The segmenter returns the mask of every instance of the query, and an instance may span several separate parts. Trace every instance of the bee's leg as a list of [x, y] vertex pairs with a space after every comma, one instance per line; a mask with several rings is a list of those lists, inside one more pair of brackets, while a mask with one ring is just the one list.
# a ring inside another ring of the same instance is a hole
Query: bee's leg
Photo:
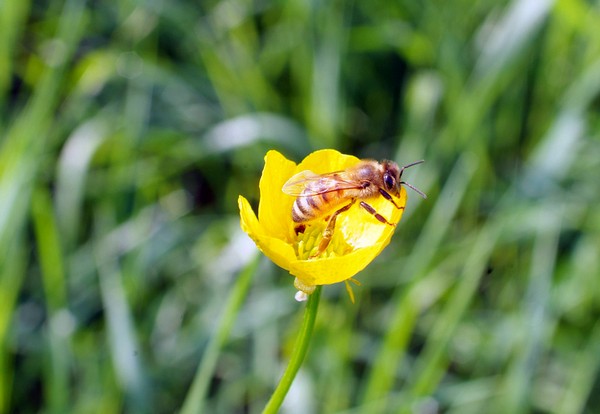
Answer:
[[316, 257], [323, 253], [328, 246], [330, 242], [334, 232], [337, 216], [341, 213], [346, 211], [354, 204], [356, 200], [352, 199], [350, 203], [339, 209], [332, 214], [325, 229], [322, 234], [322, 238], [319, 244], [317, 252], [309, 257], [311, 259]]
[[404, 207], [402, 207], [396, 204], [396, 203], [393, 199], [393, 198], [389, 193], [384, 190], [380, 188], [379, 191], [382, 196], [393, 204], [394, 204], [395, 207], [399, 209], [404, 209]]
[[382, 223], [390, 225], [394, 227], [395, 227], [395, 224], [389, 222], [382, 216], [370, 205], [363, 201], [362, 202], [361, 200], [360, 205], [362, 207], [368, 212], [373, 215], [376, 219]]

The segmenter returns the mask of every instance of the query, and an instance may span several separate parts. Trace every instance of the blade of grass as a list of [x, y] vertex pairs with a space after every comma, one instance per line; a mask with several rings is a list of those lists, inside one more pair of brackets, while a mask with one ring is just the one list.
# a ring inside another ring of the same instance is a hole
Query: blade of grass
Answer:
[[12, 351], [7, 350], [7, 340], [16, 302], [25, 274], [25, 270], [28, 257], [23, 243], [20, 237], [16, 237], [0, 259], [0, 413], [8, 413], [10, 410], [12, 385], [13, 381], [13, 370], [11, 357]]
[[323, 24], [315, 24], [314, 28], [318, 36], [319, 40], [315, 42], [312, 64], [311, 95], [306, 101], [308, 104], [305, 111], [310, 136], [314, 137], [312, 143], [314, 147], [331, 148], [339, 147], [339, 135], [337, 131], [338, 126], [341, 122], [342, 112], [340, 93], [341, 63], [346, 52], [348, 40], [347, 17], [352, 6], [345, 3], [329, 2], [316, 11], [315, 21]]
[[333, 318], [328, 318], [328, 328], [326, 334], [325, 346], [329, 351], [330, 356], [329, 363], [331, 367], [326, 371], [326, 375], [321, 375], [315, 386], [329, 389], [321, 403], [321, 412], [338, 412], [351, 406], [353, 400], [352, 391], [356, 381], [352, 374], [352, 359], [355, 355], [356, 350], [354, 341], [356, 333], [355, 326], [357, 315], [361, 309], [360, 303], [354, 304], [345, 303], [345, 308], [341, 307], [342, 303], [336, 303], [338, 309], [331, 312]]
[[467, 309], [476, 291], [480, 278], [485, 272], [486, 265], [499, 236], [499, 226], [488, 226], [479, 232], [465, 265], [460, 281], [430, 332], [424, 349], [416, 363], [414, 371], [416, 373], [413, 384], [410, 388], [411, 401], [407, 401], [401, 408], [400, 412], [411, 412], [412, 408], [413, 398], [417, 398], [432, 392], [435, 388], [446, 370], [448, 361], [445, 360], [447, 346], [457, 326]]
[[[6, 105], [5, 100], [9, 95], [7, 92], [10, 86], [12, 71], [15, 60], [14, 56], [14, 52], [19, 42], [17, 41], [25, 25], [25, 21], [29, 13], [31, 1], [19, 1], [17, 2], [4, 2], [0, 3], [0, 69], [0, 101], [0, 113], [5, 114], [4, 109]], [[5, 119], [0, 119], [0, 125], [4, 123]]]
[[107, 129], [105, 121], [99, 119], [89, 121], [80, 126], [70, 135], [62, 149], [58, 162], [56, 177], [55, 200], [57, 219], [66, 252], [70, 251], [76, 243], [77, 236], [80, 230], [82, 208], [87, 176], [93, 156], [104, 141], [107, 134]]
[[207, 346], [204, 356], [195, 374], [194, 379], [183, 404], [180, 413], [185, 414], [201, 413], [204, 412], [207, 391], [216, 366], [220, 352], [231, 331], [233, 324], [246, 297], [252, 280], [255, 274], [261, 256], [257, 254], [255, 258], [250, 261], [238, 277], [224, 308], [221, 319], [218, 326], [217, 332], [212, 336], [210, 341]]
[[[85, 1], [71, 1], [65, 3], [59, 21], [59, 28], [55, 40], [64, 46], [62, 60], [54, 65], [48, 65], [39, 80], [26, 106], [6, 132], [0, 148], [0, 249], [11, 262], [0, 260], [2, 308], [7, 312], [2, 312], [1, 331], [0, 335], [2, 350], [0, 357], [3, 368], [0, 375], [0, 409], [7, 413], [10, 402], [8, 395], [12, 381], [9, 357], [5, 353], [5, 342], [10, 319], [14, 305], [25, 271], [24, 260], [21, 253], [22, 243], [20, 235], [24, 228], [27, 217], [32, 189], [38, 169], [42, 164], [40, 160], [48, 131], [60, 97], [60, 88], [64, 79], [66, 66], [81, 36], [82, 24]], [[12, 12], [2, 13], [2, 41], [7, 48], [1, 47], [3, 54], [0, 59], [10, 58], [19, 33], [17, 28], [27, 16], [28, 3], [16, 5], [5, 3], [2, 9], [12, 8]], [[4, 100], [8, 80], [4, 79], [0, 81], [0, 92]], [[4, 73], [11, 75], [10, 65], [2, 65]], [[16, 18], [6, 25], [6, 19]], [[13, 7], [23, 7], [19, 11]]]
[[577, 352], [577, 357], [570, 370], [571, 376], [569, 380], [560, 404], [555, 411], [558, 414], [574, 414], [586, 412], [585, 407], [588, 399], [593, 390], [594, 383], [597, 379], [600, 371], [600, 320], [595, 325], [590, 335], [587, 343], [581, 350]]
[[[115, 374], [122, 386], [128, 403], [128, 408], [133, 411], [143, 413], [151, 412], [152, 404], [140, 353], [140, 348], [137, 342], [135, 325], [130, 304], [125, 291], [123, 276], [124, 271], [120, 265], [121, 253], [119, 243], [107, 243], [104, 239], [100, 239], [94, 245], [94, 257], [99, 279], [100, 294], [105, 315], [108, 340]], [[96, 228], [97, 234], [105, 234], [106, 230], [114, 227], [111, 208], [107, 206], [101, 206], [96, 214], [98, 218]]]
[[85, 1], [69, 1], [65, 3], [56, 40], [62, 41], [66, 49], [62, 61], [57, 66], [49, 66], [40, 80], [30, 100], [25, 108], [8, 131], [0, 149], [0, 251], [5, 251], [4, 245], [11, 242], [13, 236], [17, 230], [24, 222], [31, 193], [31, 184], [40, 165], [39, 158], [42, 152], [47, 132], [52, 121], [52, 116], [58, 103], [59, 91], [64, 75], [65, 66], [73, 52], [76, 44], [80, 39]]
[[528, 412], [531, 406], [532, 378], [535, 374], [535, 368], [548, 338], [551, 334], [547, 311], [550, 294], [552, 274], [554, 274], [558, 243], [561, 227], [561, 211], [546, 211], [539, 209], [543, 212], [538, 217], [538, 226], [536, 238], [533, 248], [533, 253], [528, 290], [523, 300], [522, 321], [520, 340], [513, 363], [509, 367], [505, 379], [504, 387], [506, 391], [503, 396], [498, 412], [523, 413]]
[[48, 388], [44, 390], [46, 395], [49, 409], [54, 412], [68, 412], [69, 388], [69, 377], [68, 354], [70, 347], [70, 339], [67, 330], [56, 325], [64, 325], [65, 320], [59, 317], [59, 313], [68, 309], [66, 288], [62, 249], [51, 200], [47, 190], [39, 186], [34, 192], [32, 199], [32, 214], [40, 264], [48, 315], [46, 330], [49, 354], [49, 360], [48, 369], [45, 373], [47, 379], [44, 383]]
[[402, 360], [419, 311], [418, 306], [413, 300], [413, 290], [419, 288], [419, 276], [423, 274], [441, 243], [444, 235], [447, 231], [454, 215], [476, 170], [475, 160], [466, 152], [457, 163], [450, 176], [427, 222], [403, 271], [414, 278], [410, 285], [402, 290], [398, 289], [391, 303], [397, 303], [388, 329], [380, 349], [376, 356], [361, 399], [362, 404], [382, 398], [387, 395], [393, 384], [395, 372]]

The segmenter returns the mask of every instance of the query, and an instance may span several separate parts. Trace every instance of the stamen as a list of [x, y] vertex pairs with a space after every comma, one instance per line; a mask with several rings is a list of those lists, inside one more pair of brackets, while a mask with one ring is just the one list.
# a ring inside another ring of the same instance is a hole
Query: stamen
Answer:
[[[323, 234], [328, 223], [323, 219], [304, 224], [304, 232], [295, 234], [294, 246], [297, 257], [301, 260], [309, 260], [314, 255], [318, 253], [320, 244], [323, 239]], [[341, 256], [347, 254], [352, 251], [352, 247], [345, 240], [340, 230], [336, 226], [328, 246], [319, 256], [312, 258], [315, 259]]]
[[347, 279], [346, 281], [345, 279], [345, 284], [346, 290], [353, 305], [354, 303], [355, 305], [355, 298], [354, 293], [350, 284]]

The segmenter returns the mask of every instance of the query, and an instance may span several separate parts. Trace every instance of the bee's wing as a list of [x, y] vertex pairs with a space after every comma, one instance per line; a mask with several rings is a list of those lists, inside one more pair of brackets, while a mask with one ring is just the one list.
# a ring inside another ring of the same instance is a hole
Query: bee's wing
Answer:
[[[340, 171], [323, 174], [317, 174], [309, 170], [305, 170], [291, 177], [282, 187], [282, 191], [286, 194], [294, 196], [308, 196], [346, 189], [357, 189], [362, 187], [361, 182], [346, 180], [344, 176], [344, 171]], [[304, 191], [313, 183], [319, 183], [313, 191]]]
[[296, 196], [300, 195], [304, 190], [309, 183], [320, 181], [321, 175], [315, 173], [309, 170], [305, 170], [298, 173], [293, 176], [283, 185], [282, 190], [285, 194]]

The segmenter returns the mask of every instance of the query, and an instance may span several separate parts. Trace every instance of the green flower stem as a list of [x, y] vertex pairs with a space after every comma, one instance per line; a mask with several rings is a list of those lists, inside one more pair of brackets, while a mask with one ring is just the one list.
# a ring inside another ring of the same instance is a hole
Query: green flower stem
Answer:
[[322, 287], [318, 285], [314, 292], [310, 295], [307, 303], [301, 328], [295, 343], [289, 363], [277, 387], [272, 395], [262, 414], [272, 414], [277, 413], [284, 400], [303, 361], [307, 351], [312, 335], [317, 313]]

